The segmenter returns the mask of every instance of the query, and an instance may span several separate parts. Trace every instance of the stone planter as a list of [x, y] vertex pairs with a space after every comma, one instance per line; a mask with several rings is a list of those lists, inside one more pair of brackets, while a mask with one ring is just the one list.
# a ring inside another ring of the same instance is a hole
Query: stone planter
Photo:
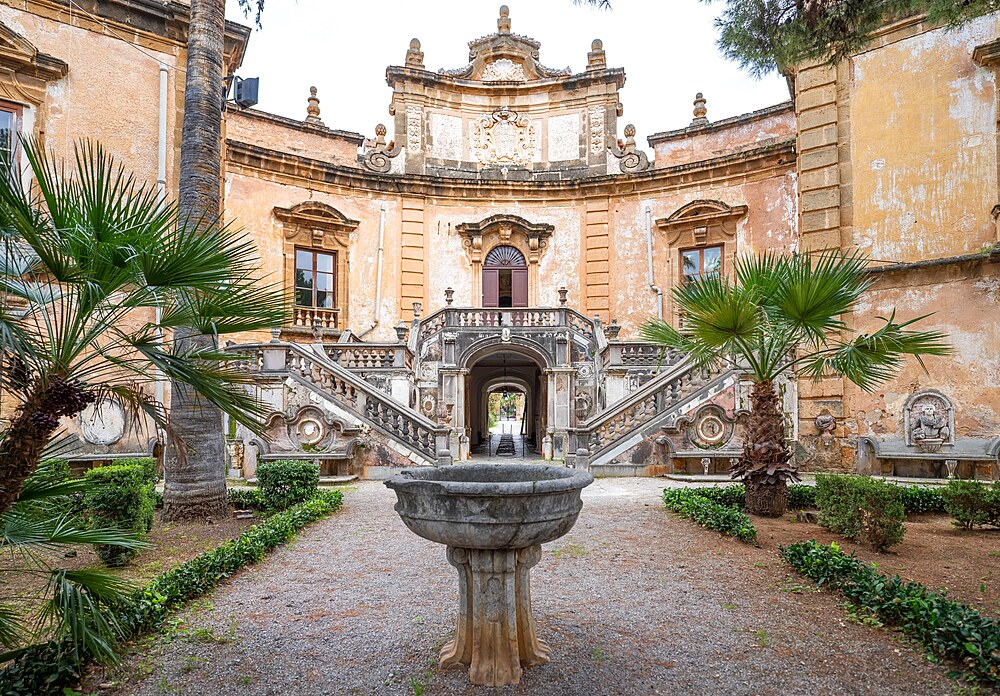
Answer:
[[410, 530], [422, 537], [447, 546], [447, 559], [459, 573], [459, 608], [456, 638], [442, 648], [440, 666], [467, 665], [471, 683], [488, 686], [498, 686], [519, 683], [523, 667], [548, 663], [549, 648], [536, 637], [530, 602], [530, 570], [542, 558], [540, 545], [565, 535], [574, 524], [582, 507], [580, 491], [594, 480], [588, 472], [554, 466], [519, 464], [472, 464], [408, 469], [384, 483], [398, 495], [395, 509]]

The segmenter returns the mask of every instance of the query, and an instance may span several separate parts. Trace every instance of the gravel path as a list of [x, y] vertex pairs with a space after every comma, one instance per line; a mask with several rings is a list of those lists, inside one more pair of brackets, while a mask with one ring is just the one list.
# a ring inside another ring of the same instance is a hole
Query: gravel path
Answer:
[[542, 561], [533, 571], [532, 592], [539, 637], [553, 646], [552, 664], [527, 670], [520, 686], [491, 689], [468, 686], [465, 671], [436, 669], [436, 652], [453, 632], [458, 581], [441, 547], [412, 535], [393, 512], [394, 494], [378, 482], [365, 482], [346, 494], [344, 510], [312, 527], [261, 565], [239, 574], [201, 605], [187, 610], [171, 636], [157, 638], [128, 660], [129, 681], [119, 694], [541, 694], [548, 695], [712, 694], [948, 694], [954, 688], [944, 671], [888, 630], [847, 623], [834, 595], [812, 592], [771, 552], [746, 546], [670, 516], [658, 499], [663, 479], [601, 479], [585, 491], [584, 511], [571, 534], [545, 547]]

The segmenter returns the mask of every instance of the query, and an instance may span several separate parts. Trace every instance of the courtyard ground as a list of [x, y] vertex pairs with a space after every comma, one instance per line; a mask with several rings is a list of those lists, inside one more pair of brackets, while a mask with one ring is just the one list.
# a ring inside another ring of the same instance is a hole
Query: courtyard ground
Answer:
[[766, 531], [762, 549], [749, 547], [672, 516], [660, 502], [663, 479], [600, 479], [584, 492], [585, 506], [576, 527], [565, 537], [546, 546], [532, 577], [532, 594], [539, 635], [552, 646], [552, 663], [527, 670], [520, 686], [488, 689], [468, 685], [465, 670], [442, 671], [436, 668], [437, 650], [453, 635], [458, 580], [441, 547], [409, 533], [392, 509], [395, 495], [378, 482], [364, 482], [346, 494], [343, 511], [312, 526], [260, 565], [242, 572], [205, 600], [176, 615], [165, 634], [145, 639], [112, 677], [126, 681], [114, 692], [124, 694], [563, 694], [949, 694], [958, 686], [914, 647], [891, 631], [847, 622], [838, 595], [813, 591], [780, 560]]

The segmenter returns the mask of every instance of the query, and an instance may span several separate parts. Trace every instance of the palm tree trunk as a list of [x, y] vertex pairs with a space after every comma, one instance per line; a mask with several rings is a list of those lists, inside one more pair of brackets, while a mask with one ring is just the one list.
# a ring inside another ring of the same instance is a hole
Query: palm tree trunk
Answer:
[[788, 496], [786, 477], [781, 471], [786, 468], [792, 456], [785, 442], [785, 429], [777, 392], [772, 381], [762, 381], [754, 384], [751, 394], [751, 412], [749, 416], [747, 437], [744, 446], [743, 456], [733, 472], [742, 477], [746, 490], [746, 505], [749, 513], [768, 517], [779, 517], [786, 511]]
[[[222, 102], [224, 95], [224, 0], [192, 0], [190, 13], [179, 187], [179, 203], [182, 213], [191, 220], [215, 221], [220, 214], [222, 138]], [[170, 422], [172, 427], [165, 458], [164, 518], [171, 520], [217, 518], [227, 515], [225, 468], [225, 449], [221, 411], [191, 391], [173, 382], [171, 386]], [[214, 340], [179, 328], [174, 336], [177, 347], [211, 345]]]

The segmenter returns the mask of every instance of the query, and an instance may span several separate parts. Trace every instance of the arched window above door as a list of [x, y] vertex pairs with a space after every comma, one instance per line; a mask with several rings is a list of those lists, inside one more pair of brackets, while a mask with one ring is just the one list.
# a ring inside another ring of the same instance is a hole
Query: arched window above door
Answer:
[[483, 307], [528, 307], [528, 270], [524, 255], [517, 248], [507, 245], [501, 245], [493, 248], [487, 255], [482, 269]]
[[494, 247], [488, 254], [485, 261], [484, 266], [489, 267], [522, 267], [526, 266], [525, 258], [521, 252], [514, 247], [506, 245]]

